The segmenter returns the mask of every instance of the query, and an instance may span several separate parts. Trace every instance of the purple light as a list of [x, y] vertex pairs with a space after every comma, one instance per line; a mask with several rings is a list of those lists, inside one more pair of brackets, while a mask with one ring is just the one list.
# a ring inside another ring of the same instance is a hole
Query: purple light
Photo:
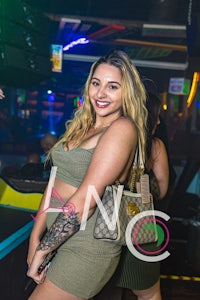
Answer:
[[89, 40], [85, 38], [80, 38], [78, 39], [74, 41], [73, 41], [67, 45], [63, 47], [63, 51], [67, 51], [71, 48], [72, 48], [77, 45], [80, 44], [85, 44], [89, 43]]

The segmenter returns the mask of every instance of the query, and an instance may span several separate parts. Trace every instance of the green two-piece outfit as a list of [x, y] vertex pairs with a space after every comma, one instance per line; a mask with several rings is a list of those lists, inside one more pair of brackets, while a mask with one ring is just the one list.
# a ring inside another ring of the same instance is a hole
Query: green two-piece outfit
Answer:
[[[84, 231], [80, 230], [72, 236], [61, 246], [52, 262], [47, 274], [48, 279], [60, 288], [73, 295], [87, 299], [97, 294], [112, 276], [118, 264], [121, 251], [121, 247], [112, 243], [100, 241], [94, 238], [93, 235], [94, 225], [96, 220], [97, 208], [95, 212], [88, 220]], [[90, 149], [76, 148], [66, 151], [63, 149], [63, 145], [61, 144], [53, 150], [52, 156], [53, 164], [58, 167], [56, 177], [61, 180], [76, 187], [80, 185], [84, 177], [87, 170], [95, 148]], [[58, 213], [52, 212], [47, 213], [47, 225], [48, 229], [54, 221]], [[51, 206], [55, 206], [59, 204], [56, 199], [52, 197]]]

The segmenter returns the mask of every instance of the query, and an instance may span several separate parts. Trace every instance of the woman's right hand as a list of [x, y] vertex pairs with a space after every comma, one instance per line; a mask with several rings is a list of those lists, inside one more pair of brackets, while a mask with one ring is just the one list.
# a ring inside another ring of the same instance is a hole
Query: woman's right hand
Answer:
[[28, 251], [27, 260], [28, 267], [30, 267], [32, 260], [35, 254], [35, 252], [40, 242], [40, 240], [38, 239], [32, 240], [30, 239], [29, 243], [29, 247]]

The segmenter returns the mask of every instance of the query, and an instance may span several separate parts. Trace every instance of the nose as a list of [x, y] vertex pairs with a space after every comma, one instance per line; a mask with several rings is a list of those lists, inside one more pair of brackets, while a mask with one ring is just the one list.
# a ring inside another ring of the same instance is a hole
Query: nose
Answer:
[[106, 89], [102, 86], [100, 86], [97, 93], [98, 98], [105, 98], [106, 96]]

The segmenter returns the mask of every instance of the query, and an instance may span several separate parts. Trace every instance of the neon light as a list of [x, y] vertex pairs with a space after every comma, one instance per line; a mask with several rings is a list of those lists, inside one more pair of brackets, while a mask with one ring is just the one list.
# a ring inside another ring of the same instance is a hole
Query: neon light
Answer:
[[80, 97], [78, 103], [78, 109], [80, 109], [83, 104], [84, 100], [83, 97]]
[[196, 108], [199, 109], [200, 109], [200, 102], [198, 100], [196, 103]]
[[62, 63], [63, 49], [62, 45], [58, 45], [52, 44], [51, 47], [51, 55], [52, 67], [52, 71], [55, 72], [62, 72]]
[[77, 45], [80, 44], [85, 44], [89, 43], [89, 40], [85, 38], [80, 38], [76, 40], [63, 47], [63, 51], [67, 51], [71, 48], [72, 48]]
[[194, 99], [195, 93], [196, 95], [197, 85], [198, 81], [200, 81], [200, 73], [198, 72], [194, 72], [192, 84], [189, 95], [187, 101], [187, 108], [189, 108], [191, 106], [192, 102]]
[[189, 276], [173, 275], [161, 275], [160, 277], [163, 279], [169, 279], [176, 280], [191, 281], [200, 281], [200, 277]]
[[55, 101], [55, 92], [54, 94], [52, 90], [47, 90], [47, 94], [48, 96], [47, 97], [49, 102], [51, 102]]
[[73, 104], [75, 108], [76, 108], [80, 109], [84, 101], [83, 97], [76, 97], [74, 100]]

